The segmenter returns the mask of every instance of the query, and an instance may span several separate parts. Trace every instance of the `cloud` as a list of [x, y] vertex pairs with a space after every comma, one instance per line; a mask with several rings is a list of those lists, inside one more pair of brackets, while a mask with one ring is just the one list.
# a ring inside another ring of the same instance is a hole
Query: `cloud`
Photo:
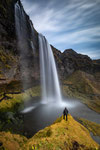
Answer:
[[94, 49], [94, 51], [88, 51], [88, 48], [86, 52], [81, 52], [81, 54], [87, 55], [91, 57], [92, 59], [96, 59], [100, 58], [100, 53], [98, 52], [99, 51]]
[[[76, 30], [71, 33], [72, 32], [56, 35], [58, 36], [53, 37], [51, 42], [55, 43], [53, 44], [58, 43], [56, 44], [61, 43], [67, 43], [65, 44], [69, 43], [78, 44], [88, 42], [93, 42], [97, 41], [95, 42], [100, 42], [100, 28], [98, 25], [97, 27], [93, 27], [85, 29], [81, 29], [76, 31]], [[95, 39], [93, 38], [94, 36], [95, 38]]]
[[[25, 9], [30, 16], [33, 22], [36, 29], [40, 32], [45, 32], [49, 31], [58, 32], [66, 30], [71, 30], [79, 27], [79, 25], [85, 26], [85, 25], [90, 24], [92, 23], [90, 21], [89, 23], [85, 21], [87, 15], [87, 18], [90, 17], [91, 14], [98, 10], [98, 6], [94, 1], [88, 2], [86, 0], [82, 1], [78, 0], [74, 0], [74, 2], [71, 0], [70, 1], [70, 2], [67, 6], [66, 2], [61, 8], [57, 9], [55, 6], [53, 1], [47, 5], [43, 8], [41, 8], [41, 3], [34, 3], [32, 6], [32, 3], [30, 7], [30, 4], [28, 2], [24, 1], [23, 2]], [[85, 10], [88, 8], [88, 9], [86, 12]], [[93, 22], [92, 22], [93, 25], [95, 23]], [[90, 9], [91, 8], [93, 9]]]
[[[100, 10], [99, 12], [100, 6], [100, 1], [98, 0], [83, 0], [85, 1], [77, 0], [63, 0], [62, 2], [59, 0], [55, 0], [48, 1], [44, 0], [43, 3], [40, 1], [39, 0], [30, 2], [26, 0], [24, 0], [23, 3], [24, 7], [26, 11], [29, 15], [37, 31], [45, 35], [48, 40], [51, 44], [56, 46], [59, 45], [58, 48], [59, 50], [59, 48], [63, 49], [63, 47], [73, 46], [78, 44], [80, 45], [85, 42], [91, 44], [91, 42], [96, 42], [96, 43], [100, 41]], [[64, 46], [61, 47], [61, 45], [64, 45]]]

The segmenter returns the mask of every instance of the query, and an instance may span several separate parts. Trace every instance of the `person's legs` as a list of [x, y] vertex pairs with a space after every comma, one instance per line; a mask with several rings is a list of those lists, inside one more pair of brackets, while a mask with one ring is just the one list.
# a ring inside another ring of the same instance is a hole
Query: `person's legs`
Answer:
[[67, 113], [66, 115], [66, 122], [67, 120]]
[[65, 115], [63, 115], [63, 119], [65, 119]]
[[66, 114], [65, 116], [65, 122], [66, 120]]

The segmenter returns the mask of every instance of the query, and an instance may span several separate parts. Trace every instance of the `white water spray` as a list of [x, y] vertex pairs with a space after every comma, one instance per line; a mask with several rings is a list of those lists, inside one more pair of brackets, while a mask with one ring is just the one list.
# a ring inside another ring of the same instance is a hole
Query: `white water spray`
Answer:
[[39, 43], [40, 59], [40, 67], [41, 77], [42, 93], [42, 102], [45, 103], [54, 101], [55, 102], [61, 102], [62, 99], [61, 94], [60, 86], [58, 76], [55, 62], [53, 54], [51, 47], [45, 37], [40, 34], [39, 35]]

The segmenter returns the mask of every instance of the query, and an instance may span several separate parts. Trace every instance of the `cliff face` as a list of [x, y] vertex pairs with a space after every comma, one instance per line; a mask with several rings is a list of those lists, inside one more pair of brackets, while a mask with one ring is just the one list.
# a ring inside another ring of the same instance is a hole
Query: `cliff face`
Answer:
[[16, 40], [15, 31], [14, 14], [14, 5], [15, 1], [11, 0], [1, 0], [0, 3], [0, 84], [4, 85], [11, 81], [13, 78], [14, 80], [14, 78], [16, 74], [16, 70], [18, 70], [18, 58], [16, 54], [17, 49], [16, 46]]
[[62, 53], [58, 50], [52, 46], [52, 47], [56, 61], [57, 66], [59, 74], [60, 74], [60, 78], [63, 79], [63, 80], [74, 72], [78, 70], [80, 70], [90, 74], [93, 74], [97, 72], [100, 72], [100, 64], [99, 60], [94, 60], [94, 61], [89, 57], [86, 55], [79, 54], [72, 49], [67, 49]]
[[1, 0], [0, 3], [0, 43], [3, 44], [5, 47], [6, 49], [6, 44], [4, 45], [4, 42], [8, 42], [10, 43], [6, 43], [8, 44], [8, 48], [9, 50], [11, 45], [13, 49], [13, 45], [15, 38], [15, 31], [14, 16], [14, 5], [16, 1], [17, 0]]
[[[21, 82], [23, 79], [23, 75], [25, 80], [27, 79], [27, 84], [29, 86], [32, 86], [32, 84], [37, 84], [35, 83], [39, 82], [39, 62], [37, 61], [39, 56], [38, 55], [38, 34], [34, 28], [28, 16], [25, 12], [21, 3], [20, 4], [20, 0], [1, 0], [0, 3], [0, 85], [2, 85], [3, 89], [0, 90], [0, 92], [4, 91], [8, 84], [13, 84], [15, 81], [20, 88], [18, 89], [21, 90], [22, 86], [21, 87]], [[18, 1], [19, 4], [24, 13], [26, 19], [27, 31], [28, 34], [27, 41], [29, 44], [29, 40], [33, 42], [34, 46], [34, 50], [36, 51], [35, 55], [33, 55], [33, 50], [31, 46], [29, 46], [29, 50], [28, 54], [25, 54], [24, 50], [23, 53], [23, 58], [20, 54], [20, 51], [18, 46], [18, 42], [16, 34], [15, 19], [15, 3]], [[32, 26], [34, 35], [33, 35], [31, 30], [31, 26]], [[21, 63], [23, 60], [23, 68], [21, 67]], [[32, 80], [33, 81], [31, 85], [28, 83]], [[29, 73], [28, 77], [30, 78], [30, 81], [27, 78], [27, 73], [28, 75]], [[9, 89], [5, 91], [10, 92], [9, 91]], [[27, 61], [27, 65], [26, 63]], [[28, 88], [27, 86], [26, 88]], [[16, 89], [15, 90], [16, 92]]]
[[[21, 81], [22, 81], [27, 84], [27, 88], [29, 87], [40, 83], [39, 54], [38, 33], [34, 28], [32, 22], [31, 22], [29, 17], [25, 12], [22, 5], [19, 0], [1, 0], [0, 3], [0, 84], [5, 86], [3, 87], [5, 87], [9, 84], [14, 81], [15, 82], [16, 81], [18, 86], [20, 87], [21, 85]], [[92, 61], [88, 56], [79, 54], [74, 51], [75, 50], [70, 49], [66, 50], [62, 53], [58, 50], [52, 46], [51, 45], [56, 60], [57, 68], [59, 75], [59, 79], [63, 80], [77, 70], [79, 70], [92, 74], [95, 72], [100, 72], [100, 63], [96, 61]], [[20, 55], [20, 51], [18, 45], [18, 40], [16, 35], [15, 20], [15, 12], [14, 8], [15, 4], [18, 1], [19, 4], [24, 13], [26, 20], [26, 27], [27, 33], [26, 42], [28, 46], [28, 50], [27, 54], [23, 48], [23, 55]], [[32, 42], [34, 47], [32, 47], [31, 42]], [[32, 53], [34, 49], [35, 53]]]

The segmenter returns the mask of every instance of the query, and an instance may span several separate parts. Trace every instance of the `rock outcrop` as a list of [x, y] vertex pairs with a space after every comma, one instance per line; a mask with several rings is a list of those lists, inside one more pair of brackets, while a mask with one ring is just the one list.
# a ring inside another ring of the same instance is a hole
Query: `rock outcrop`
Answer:
[[96, 72], [100, 72], [100, 65], [99, 60], [97, 60], [93, 61], [91, 58], [86, 55], [79, 54], [72, 49], [67, 49], [62, 53], [58, 50], [52, 46], [52, 47], [56, 61], [57, 66], [59, 74], [61, 79], [63, 80], [70, 75], [75, 71], [80, 70], [86, 72], [90, 74], [92, 74]]

